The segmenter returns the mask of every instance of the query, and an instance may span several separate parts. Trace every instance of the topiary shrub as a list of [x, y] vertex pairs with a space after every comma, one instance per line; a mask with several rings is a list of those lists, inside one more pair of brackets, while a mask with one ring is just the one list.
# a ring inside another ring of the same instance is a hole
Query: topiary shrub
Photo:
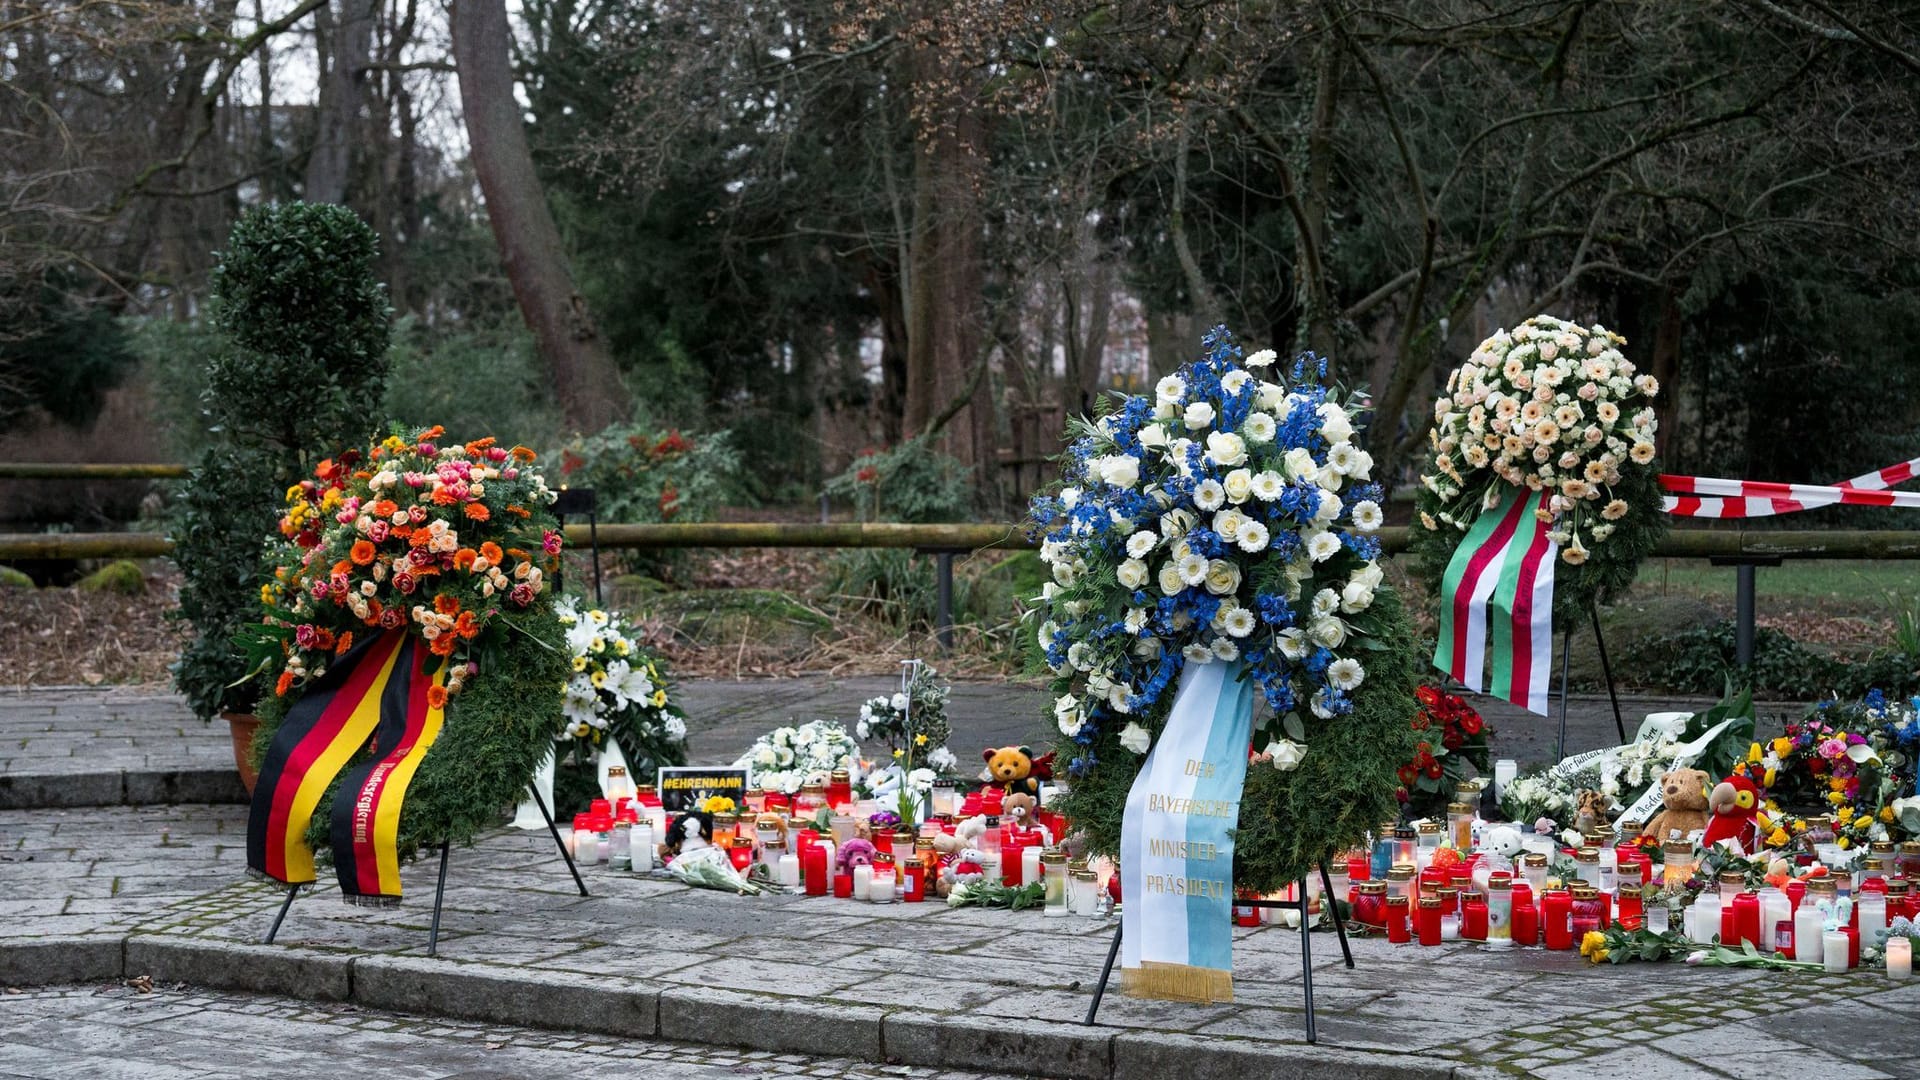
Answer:
[[246, 659], [232, 638], [259, 617], [260, 559], [280, 513], [283, 493], [337, 447], [360, 442], [381, 424], [377, 409], [387, 369], [390, 310], [374, 271], [378, 250], [375, 232], [344, 206], [292, 203], [253, 210], [237, 222], [212, 277], [208, 314], [222, 341], [208, 362], [202, 405], [212, 442], [200, 453], [172, 508], [170, 530], [183, 577], [177, 614], [197, 631], [173, 668], [175, 686], [203, 720], [223, 711], [248, 711], [258, 699], [259, 687], [246, 683]]

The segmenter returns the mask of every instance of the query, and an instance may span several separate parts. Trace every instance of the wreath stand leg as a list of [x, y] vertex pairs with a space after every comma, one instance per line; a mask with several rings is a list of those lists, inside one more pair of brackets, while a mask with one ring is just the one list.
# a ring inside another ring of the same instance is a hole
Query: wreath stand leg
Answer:
[[1568, 718], [1569, 694], [1569, 675], [1571, 636], [1572, 631], [1570, 627], [1563, 633], [1561, 650], [1562, 658], [1560, 677], [1560, 697], [1558, 723], [1558, 733], [1553, 760], [1557, 762], [1565, 758], [1565, 752]]
[[1592, 626], [1595, 636], [1598, 653], [1616, 725], [1617, 733], [1622, 744], [1627, 741], [1622, 714], [1606, 649], [1596, 604], [1592, 604], [1589, 609]]
[[[1294, 908], [1300, 912], [1306, 1038], [1309, 1043], [1317, 1043], [1317, 1034], [1311, 963], [1311, 922], [1308, 895], [1308, 880], [1304, 875], [1297, 884], [1297, 900], [1236, 900], [1236, 905], [1257, 908], [1283, 909]], [[1094, 1026], [1098, 1009], [1110, 980], [1112, 969], [1119, 953], [1123, 927], [1117, 927], [1099, 980], [1096, 984], [1084, 1026]], [[1324, 861], [1318, 867], [1332, 913], [1347, 967], [1353, 969], [1354, 963], [1343, 920], [1332, 892], [1329, 869]]]
[[440, 851], [438, 878], [430, 925], [427, 955], [431, 957], [437, 956], [437, 942], [439, 933], [449, 857], [450, 841], [443, 840]]
[[290, 884], [287, 888], [286, 896], [270, 927], [263, 940], [263, 944], [271, 945], [274, 941], [278, 931], [281, 926], [300, 887], [298, 884]]
[[535, 788], [529, 786], [529, 791], [543, 818], [583, 898], [590, 895], [578, 870], [571, 853], [557, 831], [557, 826], [542, 797]]

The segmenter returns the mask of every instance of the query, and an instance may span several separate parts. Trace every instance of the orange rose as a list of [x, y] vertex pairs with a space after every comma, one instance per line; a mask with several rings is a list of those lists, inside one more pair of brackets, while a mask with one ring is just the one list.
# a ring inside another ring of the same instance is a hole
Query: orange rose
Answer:
[[460, 605], [459, 599], [449, 594], [441, 594], [434, 598], [433, 605], [436, 612], [443, 615], [452, 615], [459, 611]]
[[483, 522], [490, 519], [490, 512], [484, 504], [479, 502], [467, 502], [463, 508], [464, 515], [470, 519]]
[[495, 566], [499, 565], [503, 558], [503, 553], [499, 545], [491, 541], [487, 541], [480, 546], [480, 554], [491, 565]]
[[427, 701], [431, 709], [444, 709], [447, 703], [449, 695], [445, 687], [441, 685], [436, 684], [430, 686], [427, 691]]
[[454, 568], [459, 571], [466, 571], [470, 569], [478, 554], [475, 550], [468, 548], [461, 548], [454, 554]]
[[370, 564], [376, 556], [376, 549], [373, 543], [365, 539], [354, 542], [350, 551], [350, 558], [354, 564], [364, 566]]

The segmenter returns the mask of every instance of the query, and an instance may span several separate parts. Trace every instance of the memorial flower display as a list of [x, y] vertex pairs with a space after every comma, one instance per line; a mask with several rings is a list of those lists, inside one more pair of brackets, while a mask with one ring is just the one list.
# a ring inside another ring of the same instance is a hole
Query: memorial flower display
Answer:
[[1626, 338], [1598, 324], [1587, 326], [1539, 314], [1487, 338], [1448, 378], [1444, 393], [1434, 402], [1430, 447], [1418, 495], [1414, 546], [1430, 581], [1438, 582], [1453, 552], [1482, 513], [1495, 507], [1511, 488], [1550, 492], [1548, 536], [1559, 546], [1553, 599], [1556, 620], [1583, 618], [1593, 601], [1608, 601], [1631, 583], [1634, 573], [1665, 528], [1654, 468], [1658, 382], [1621, 353]]
[[876, 739], [884, 741], [897, 761], [927, 768], [938, 774], [950, 774], [958, 765], [958, 759], [946, 745], [952, 730], [945, 711], [950, 691], [930, 666], [919, 664], [904, 688], [891, 694], [874, 696], [861, 705], [854, 735], [863, 740]]
[[760, 737], [733, 763], [733, 767], [750, 769], [751, 785], [766, 791], [792, 795], [808, 784], [826, 784], [834, 770], [858, 768], [859, 745], [843, 726], [833, 721], [818, 720], [799, 725], [779, 727]]
[[1061, 483], [1032, 506], [1051, 580], [1035, 602], [1037, 644], [1054, 676], [1054, 715], [1071, 789], [1067, 814], [1086, 826], [1097, 850], [1115, 849], [1125, 793], [1164, 720], [1185, 665], [1217, 661], [1244, 665], [1265, 708], [1254, 724], [1259, 764], [1251, 770], [1240, 822], [1245, 835], [1267, 814], [1289, 818], [1288, 836], [1238, 844], [1236, 878], [1286, 880], [1394, 811], [1395, 770], [1413, 755], [1405, 705], [1411, 696], [1411, 634], [1377, 563], [1384, 492], [1372, 479], [1372, 458], [1355, 441], [1354, 398], [1326, 382], [1325, 363], [1308, 356], [1284, 366], [1270, 349], [1245, 355], [1223, 327], [1206, 336], [1202, 357], [1158, 382], [1152, 396], [1117, 396], [1101, 416], [1071, 422]]
[[618, 612], [582, 607], [575, 598], [565, 597], [556, 604], [555, 613], [564, 630], [571, 670], [563, 696], [564, 735], [597, 747], [610, 735], [627, 757], [635, 776], [648, 777], [660, 766], [686, 763], [686, 724], [682, 712], [672, 699], [666, 663], [643, 646], [637, 630]]

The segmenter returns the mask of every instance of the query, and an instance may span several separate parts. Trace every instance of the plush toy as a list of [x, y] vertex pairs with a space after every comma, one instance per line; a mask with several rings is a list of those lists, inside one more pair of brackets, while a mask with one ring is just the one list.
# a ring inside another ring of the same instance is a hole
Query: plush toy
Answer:
[[948, 869], [948, 874], [953, 882], [963, 884], [981, 881], [984, 877], [984, 872], [985, 854], [977, 849], [969, 848], [962, 851]]
[[712, 815], [703, 810], [693, 810], [682, 813], [671, 822], [659, 847], [662, 863], [686, 851], [693, 851], [711, 846], [709, 838], [712, 834]]
[[1658, 843], [1675, 837], [1684, 838], [1706, 827], [1708, 818], [1708, 787], [1711, 778], [1705, 771], [1696, 769], [1675, 769], [1664, 774], [1660, 781], [1664, 808], [1653, 815], [1643, 828], [1643, 834]]
[[1033, 827], [1037, 824], [1035, 814], [1039, 803], [1032, 795], [1016, 792], [1006, 796], [1003, 801], [1002, 818], [1008, 819], [1019, 828], [1024, 829]]
[[1608, 816], [1612, 802], [1611, 798], [1600, 791], [1592, 789], [1582, 789], [1576, 792], [1576, 811], [1574, 827], [1583, 834], [1593, 832], [1610, 824]]
[[1496, 824], [1485, 830], [1479, 849], [1505, 859], [1509, 865], [1518, 858], [1523, 850], [1523, 836], [1519, 829], [1509, 824]]
[[852, 874], [854, 867], [873, 864], [876, 850], [870, 841], [856, 837], [843, 844], [836, 854], [836, 873]]
[[1761, 800], [1759, 788], [1745, 776], [1734, 775], [1716, 785], [1708, 796], [1708, 807], [1712, 814], [1700, 843], [1709, 849], [1718, 843], [1728, 842], [1745, 855], [1754, 850], [1757, 839], [1757, 817]]
[[1039, 791], [1039, 782], [1052, 779], [1051, 765], [1055, 755], [1051, 752], [1036, 759], [1027, 746], [988, 748], [982, 753], [986, 764], [982, 779], [990, 783], [1001, 785], [1007, 795], [1018, 793], [1035, 794]]

